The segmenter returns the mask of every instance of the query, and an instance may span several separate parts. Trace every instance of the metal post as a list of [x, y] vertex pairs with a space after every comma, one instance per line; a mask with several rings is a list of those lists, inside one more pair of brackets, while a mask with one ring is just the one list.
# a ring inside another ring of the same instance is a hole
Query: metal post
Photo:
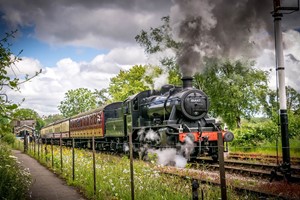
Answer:
[[51, 136], [51, 158], [52, 164], [52, 168], [54, 168], [54, 161], [53, 148], [53, 139]]
[[27, 149], [29, 153], [29, 155], [31, 150], [30, 143], [30, 135], [28, 133], [27, 138], [27, 148], [29, 149]]
[[40, 139], [38, 139], [38, 159], [40, 159]]
[[134, 200], [134, 176], [133, 161], [133, 151], [132, 136], [132, 132], [130, 132], [129, 135], [129, 142], [130, 158], [130, 173], [131, 177], [130, 175], [131, 179], [131, 199]]
[[193, 179], [192, 182], [192, 200], [198, 200], [199, 199], [198, 196], [198, 192], [199, 184], [197, 180], [195, 179]]
[[75, 141], [73, 137], [72, 140], [72, 177], [74, 182], [75, 178], [75, 151], [74, 149], [75, 145]]
[[36, 137], [34, 137], [34, 142], [33, 140], [34, 148], [34, 158], [36, 154]]
[[281, 136], [282, 142], [282, 150], [283, 162], [281, 167], [283, 172], [284, 172], [286, 178], [289, 179], [291, 175], [290, 156], [289, 140], [288, 125], [288, 120], [286, 100], [285, 79], [285, 71], [283, 55], [282, 31], [281, 28], [281, 19], [283, 15], [279, 12], [280, 4], [280, 0], [274, 0], [274, 11], [273, 15], [274, 19], [275, 43], [276, 63], [276, 68], [278, 80], [279, 88], [280, 113]]
[[62, 133], [60, 133], [60, 158], [61, 168], [61, 172], [63, 172], [63, 164], [62, 151]]
[[28, 143], [27, 139], [27, 135], [25, 132], [24, 137], [24, 152], [27, 153], [27, 147], [28, 149], [27, 145]]
[[30, 152], [32, 155], [33, 151], [33, 146], [32, 137], [29, 137], [30, 148]]
[[47, 142], [45, 145], [45, 156], [46, 166], [48, 162], [48, 160], [47, 153], [48, 155]]
[[226, 179], [225, 175], [224, 158], [224, 149], [222, 133], [221, 131], [218, 131], [218, 152], [219, 162], [220, 178], [221, 196], [222, 200], [226, 200], [227, 199], [226, 188]]
[[42, 160], [43, 152], [43, 140], [41, 140], [41, 145], [40, 149], [41, 153], [41, 158]]
[[94, 184], [94, 196], [96, 193], [96, 168], [95, 164], [96, 166], [95, 161], [95, 139], [93, 135], [92, 140], [92, 144], [93, 158], [93, 170]]

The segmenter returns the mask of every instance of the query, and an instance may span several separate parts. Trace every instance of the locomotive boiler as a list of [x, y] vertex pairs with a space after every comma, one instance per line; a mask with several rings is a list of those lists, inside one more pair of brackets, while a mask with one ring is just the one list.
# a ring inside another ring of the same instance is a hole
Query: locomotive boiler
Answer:
[[228, 142], [232, 141], [234, 136], [231, 132], [222, 130], [220, 124], [218, 124], [214, 118], [210, 118], [208, 114], [209, 108], [209, 99], [203, 91], [192, 87], [192, 77], [182, 77], [183, 86], [165, 85], [159, 90], [149, 90], [141, 92], [129, 97], [124, 102], [116, 102], [88, 112], [82, 113], [58, 123], [54, 123], [42, 129], [42, 136], [46, 142], [50, 139], [55, 139], [61, 131], [53, 128], [51, 126], [60, 127], [59, 123], [69, 123], [68, 135], [64, 129], [64, 135], [60, 135], [67, 145], [74, 138], [79, 141], [81, 145], [90, 146], [91, 138], [95, 136], [96, 142], [96, 148], [100, 150], [113, 151], [126, 151], [129, 139], [129, 134], [132, 134], [134, 152], [141, 157], [147, 155], [147, 149], [155, 149], [176, 148], [178, 154], [182, 154], [188, 159], [203, 155], [210, 156], [216, 161], [218, 157], [217, 136], [218, 131], [222, 132], [224, 142]]

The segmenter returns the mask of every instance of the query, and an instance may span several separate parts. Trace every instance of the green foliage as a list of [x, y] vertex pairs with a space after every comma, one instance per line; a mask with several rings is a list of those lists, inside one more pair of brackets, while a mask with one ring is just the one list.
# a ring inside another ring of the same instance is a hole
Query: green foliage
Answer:
[[8, 133], [4, 135], [1, 139], [2, 141], [6, 143], [11, 145], [12, 144], [14, 143], [16, 139], [14, 134], [10, 133]]
[[62, 119], [66, 117], [70, 117], [79, 113], [87, 111], [95, 108], [101, 106], [106, 105], [109, 101], [110, 103], [110, 96], [108, 92], [108, 89], [103, 89], [99, 90], [95, 89], [94, 93], [88, 89], [84, 88], [79, 88], [74, 90], [69, 90], [65, 95], [64, 101], [61, 101], [59, 106], [58, 107], [62, 115], [57, 115], [49, 116], [45, 119], [45, 123], [48, 124], [55, 121]]
[[[230, 146], [241, 151], [249, 150], [259, 152], [264, 152], [269, 153], [276, 154], [276, 147], [278, 144], [279, 152], [281, 147], [281, 133], [279, 123], [278, 114], [276, 113], [272, 119], [266, 118], [255, 118], [248, 121], [244, 120], [241, 128], [233, 130], [235, 135], [235, 139], [231, 142]], [[300, 126], [300, 116], [293, 113], [289, 110], [288, 115], [289, 122], [288, 127], [290, 142], [291, 153], [295, 154], [295, 155], [299, 154], [300, 148], [299, 150]]]
[[[14, 56], [10, 49], [11, 45], [8, 41], [9, 41], [10, 38], [13, 38], [16, 31], [12, 31], [11, 33], [6, 33], [6, 36], [0, 40], [0, 91], [1, 91], [3, 86], [6, 86], [10, 88], [11, 89], [17, 89], [17, 87], [19, 80], [18, 78], [12, 78], [8, 76], [7, 72], [7, 68], [10, 68], [12, 65], [21, 60], [22, 59], [17, 56]], [[19, 55], [21, 53], [20, 51]]]
[[23, 169], [20, 169], [19, 165], [18, 165], [15, 157], [10, 155], [11, 153], [7, 145], [0, 142], [0, 161], [1, 159], [0, 166], [0, 189], [1, 199], [26, 199], [26, 195], [31, 184], [31, 179], [30, 174], [27, 170]]
[[[179, 49], [181, 44], [180, 42], [177, 42], [173, 39], [172, 30], [169, 23], [170, 21], [169, 15], [161, 19], [163, 24], [161, 26], [154, 28], [151, 27], [149, 31], [142, 30], [140, 34], [135, 37], [136, 41], [143, 47], [145, 48], [145, 52], [149, 54], [153, 54], [165, 51], [165, 50], [170, 49], [176, 53]], [[168, 82], [171, 84], [177, 85], [181, 85], [181, 74], [179, 68], [179, 67], [176, 63], [176, 57], [173, 56], [169, 57], [162, 57], [160, 61], [163, 67], [164, 65], [166, 68], [167, 73], [169, 74], [168, 78]]]
[[288, 130], [290, 138], [298, 138], [296, 137], [300, 138], [300, 113], [296, 112], [288, 111]]
[[228, 125], [231, 129], [240, 126], [241, 118], [249, 118], [260, 111], [261, 103], [267, 90], [267, 80], [268, 74], [264, 71], [254, 68], [253, 63], [244, 61], [233, 61], [235, 62], [227, 61], [223, 62], [220, 60], [214, 60], [212, 59], [207, 61], [207, 65], [203, 73], [195, 75], [195, 79], [196, 87], [203, 90], [210, 98], [211, 107], [210, 109], [213, 115], [221, 117]]
[[[289, 86], [286, 87], [287, 99], [288, 123], [288, 130], [290, 138], [300, 137], [300, 94], [296, 90]], [[274, 124], [280, 124], [280, 121], [278, 112], [279, 108], [279, 104], [277, 98], [277, 94], [275, 90], [269, 90], [266, 96], [266, 100], [263, 105], [264, 110], [267, 116], [272, 120]]]
[[12, 46], [9, 42], [9, 38], [14, 38], [15, 31], [13, 31], [5, 34], [7, 35], [4, 38], [0, 40], [0, 97], [1, 95], [0, 102], [0, 138], [8, 142], [12, 142], [11, 133], [11, 122], [14, 118], [14, 112], [18, 107], [18, 105], [9, 101], [7, 96], [4, 92], [8, 89], [15, 90], [19, 90], [18, 85], [19, 85], [33, 78], [42, 72], [36, 72], [35, 76], [29, 77], [27, 74], [24, 81], [22, 81], [17, 77], [13, 78], [8, 74], [7, 70], [13, 67], [15, 63], [16, 63], [22, 59], [18, 57], [22, 51], [18, 55], [14, 55], [9, 48]]
[[0, 136], [1, 136], [0, 138], [4, 136], [4, 134], [11, 132], [10, 118], [6, 117], [0, 117]]
[[179, 49], [180, 43], [179, 43], [174, 40], [173, 41], [172, 31], [169, 22], [170, 18], [167, 16], [161, 19], [163, 23], [164, 24], [156, 28], [151, 27], [149, 32], [142, 30], [140, 34], [135, 37], [136, 41], [142, 46], [145, 47], [146, 52], [151, 54], [159, 52], [169, 48], [172, 49]]
[[253, 123], [255, 122], [244, 122], [242, 126], [241, 127], [234, 130], [233, 130], [235, 137], [231, 144], [231, 145], [235, 146], [246, 147], [255, 147], [259, 146], [266, 141], [270, 141], [268, 142], [274, 141], [278, 138], [279, 134], [278, 132], [278, 128], [277, 124], [270, 120], [263, 120], [265, 121]]
[[59, 110], [64, 117], [70, 117], [77, 114], [93, 109], [97, 107], [96, 97], [93, 92], [88, 89], [84, 88], [79, 88], [74, 90], [69, 90], [66, 94], [65, 92], [65, 97], [63, 101], [61, 101], [59, 106], [58, 107]]
[[44, 116], [43, 118], [44, 124], [45, 126], [51, 123], [64, 119], [63, 115], [59, 114], [54, 114], [52, 115]]
[[154, 85], [153, 78], [158, 77], [162, 72], [161, 68], [148, 66], [134, 65], [130, 70], [126, 71], [121, 70], [119, 74], [115, 77], [111, 78], [111, 81], [108, 89], [109, 93], [112, 98], [111, 100], [114, 101], [122, 101], [129, 97], [130, 96], [142, 91], [147, 90], [151, 88], [153, 89]]
[[[62, 148], [63, 162], [62, 170], [61, 172], [60, 155], [60, 150], [59, 146], [54, 146], [53, 151], [54, 167], [51, 169], [67, 180], [67, 183], [80, 189], [88, 199], [102, 200], [103, 199], [131, 199], [131, 190], [130, 183], [131, 179], [130, 172], [130, 159], [126, 156], [121, 157], [99, 153], [95, 154], [96, 190], [94, 194], [93, 167], [93, 157], [91, 151], [75, 149], [75, 180], [72, 179], [72, 149], [64, 147]], [[183, 170], [185, 169], [170, 171], [181, 176], [176, 176], [163, 173], [167, 168], [161, 168], [153, 164], [142, 161], [135, 160], [133, 165], [134, 175], [134, 194], [136, 199], [150, 200], [157, 199], [168, 199], [181, 200], [190, 199], [192, 195], [191, 186], [191, 180], [188, 173]], [[208, 184], [201, 184], [205, 194], [205, 199], [217, 199], [221, 196], [219, 188]], [[52, 158], [51, 153], [49, 150], [46, 156], [44, 149], [40, 154], [40, 159], [38, 160], [49, 167], [52, 167], [51, 159], [46, 160], [46, 158]], [[231, 199], [242, 199], [249, 198], [249, 194], [241, 195], [228, 188], [228, 197]], [[34, 154], [31, 147], [28, 152], [34, 157], [38, 159], [37, 153]], [[206, 176], [202, 174], [202, 178], [213, 179], [208, 175]], [[50, 150], [50, 144], [41, 148]], [[152, 157], [155, 161], [157, 154], [153, 154]]]
[[182, 77], [181, 73], [180, 72], [179, 67], [180, 66], [176, 65], [173, 67], [169, 67], [169, 71], [168, 72], [169, 76], [168, 77], [168, 81], [170, 84], [177, 85], [182, 85], [181, 77]]
[[293, 88], [289, 86], [286, 87], [287, 99], [287, 110], [289, 110], [298, 115], [300, 115], [300, 93], [298, 92]]
[[31, 120], [31, 119], [36, 121], [36, 125], [35, 130], [38, 131], [46, 124], [44, 122], [37, 112], [31, 109], [25, 108], [20, 108], [15, 110], [12, 116], [13, 118], [13, 120]]
[[39, 114], [35, 111], [31, 109], [27, 108], [22, 108], [15, 110], [13, 114], [13, 116], [15, 119], [22, 120], [26, 120], [39, 118]]
[[7, 87], [11, 89], [16, 90], [18, 89], [17, 85], [19, 80], [20, 79], [16, 78], [13, 79], [8, 75], [7, 70], [12, 65], [21, 60], [19, 57], [13, 55], [10, 49], [11, 45], [11, 44], [8, 43], [9, 38], [14, 37], [15, 31], [13, 32], [5, 34], [7, 35], [2, 39], [0, 41], [0, 97], [1, 95], [0, 102], [0, 121], [2, 122], [0, 125], [0, 131], [2, 132], [6, 132], [7, 126], [9, 123], [8, 118], [9, 120], [13, 110], [17, 108], [19, 106], [16, 104], [14, 104], [8, 101], [8, 98], [3, 90], [4, 87]]
[[107, 104], [108, 100], [109, 102], [110, 97], [108, 93], [108, 89], [105, 88], [100, 90], [95, 89], [94, 95], [96, 96], [97, 105], [99, 106], [103, 106], [103, 105]]

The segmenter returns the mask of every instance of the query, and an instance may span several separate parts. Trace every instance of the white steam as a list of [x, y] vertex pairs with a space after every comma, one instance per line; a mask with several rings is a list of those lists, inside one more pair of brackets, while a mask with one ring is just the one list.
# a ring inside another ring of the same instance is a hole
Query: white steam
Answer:
[[194, 149], [195, 145], [194, 147], [194, 142], [191, 137], [187, 136], [185, 138], [185, 143], [186, 144], [182, 145], [181, 150], [183, 154], [184, 156], [185, 154], [185, 158], [189, 160], [190, 159], [190, 155], [193, 153]]
[[172, 148], [168, 148], [170, 149], [156, 150], [150, 149], [149, 148], [148, 153], [153, 153], [157, 155], [157, 164], [165, 166], [175, 166], [180, 168], [184, 168], [185, 167], [187, 163], [187, 159], [181, 155], [179, 155], [176, 153], [176, 149]]
[[160, 90], [162, 86], [168, 84], [168, 73], [163, 73], [158, 77], [153, 79], [154, 85], [154, 89], [156, 90]]
[[150, 141], [156, 142], [160, 140], [160, 138], [158, 134], [154, 131], [151, 129], [148, 131], [147, 130], [144, 140], [147, 141], [145, 142]]
[[146, 129], [141, 129], [138, 133], [138, 135], [139, 141], [143, 143], [143, 144], [139, 149], [140, 158], [149, 158], [149, 153], [152, 154], [156, 154], [157, 156], [157, 164], [167, 166], [174, 166], [182, 168], [184, 168], [190, 158], [190, 156], [194, 151], [195, 146], [194, 143], [194, 136], [192, 135], [187, 135], [185, 138], [184, 144], [182, 144], [180, 150], [178, 151], [174, 148], [166, 148], [157, 150], [152, 148], [155, 146], [157, 147], [160, 146], [161, 139], [159, 133], [158, 133], [151, 129], [147, 131], [144, 130]]

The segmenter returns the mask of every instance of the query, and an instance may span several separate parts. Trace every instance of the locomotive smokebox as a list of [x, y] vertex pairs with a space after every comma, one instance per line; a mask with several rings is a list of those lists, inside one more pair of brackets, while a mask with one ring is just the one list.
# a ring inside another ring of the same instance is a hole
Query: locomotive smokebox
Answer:
[[193, 77], [187, 76], [182, 77], [181, 79], [183, 83], [183, 89], [188, 88], [192, 88]]

